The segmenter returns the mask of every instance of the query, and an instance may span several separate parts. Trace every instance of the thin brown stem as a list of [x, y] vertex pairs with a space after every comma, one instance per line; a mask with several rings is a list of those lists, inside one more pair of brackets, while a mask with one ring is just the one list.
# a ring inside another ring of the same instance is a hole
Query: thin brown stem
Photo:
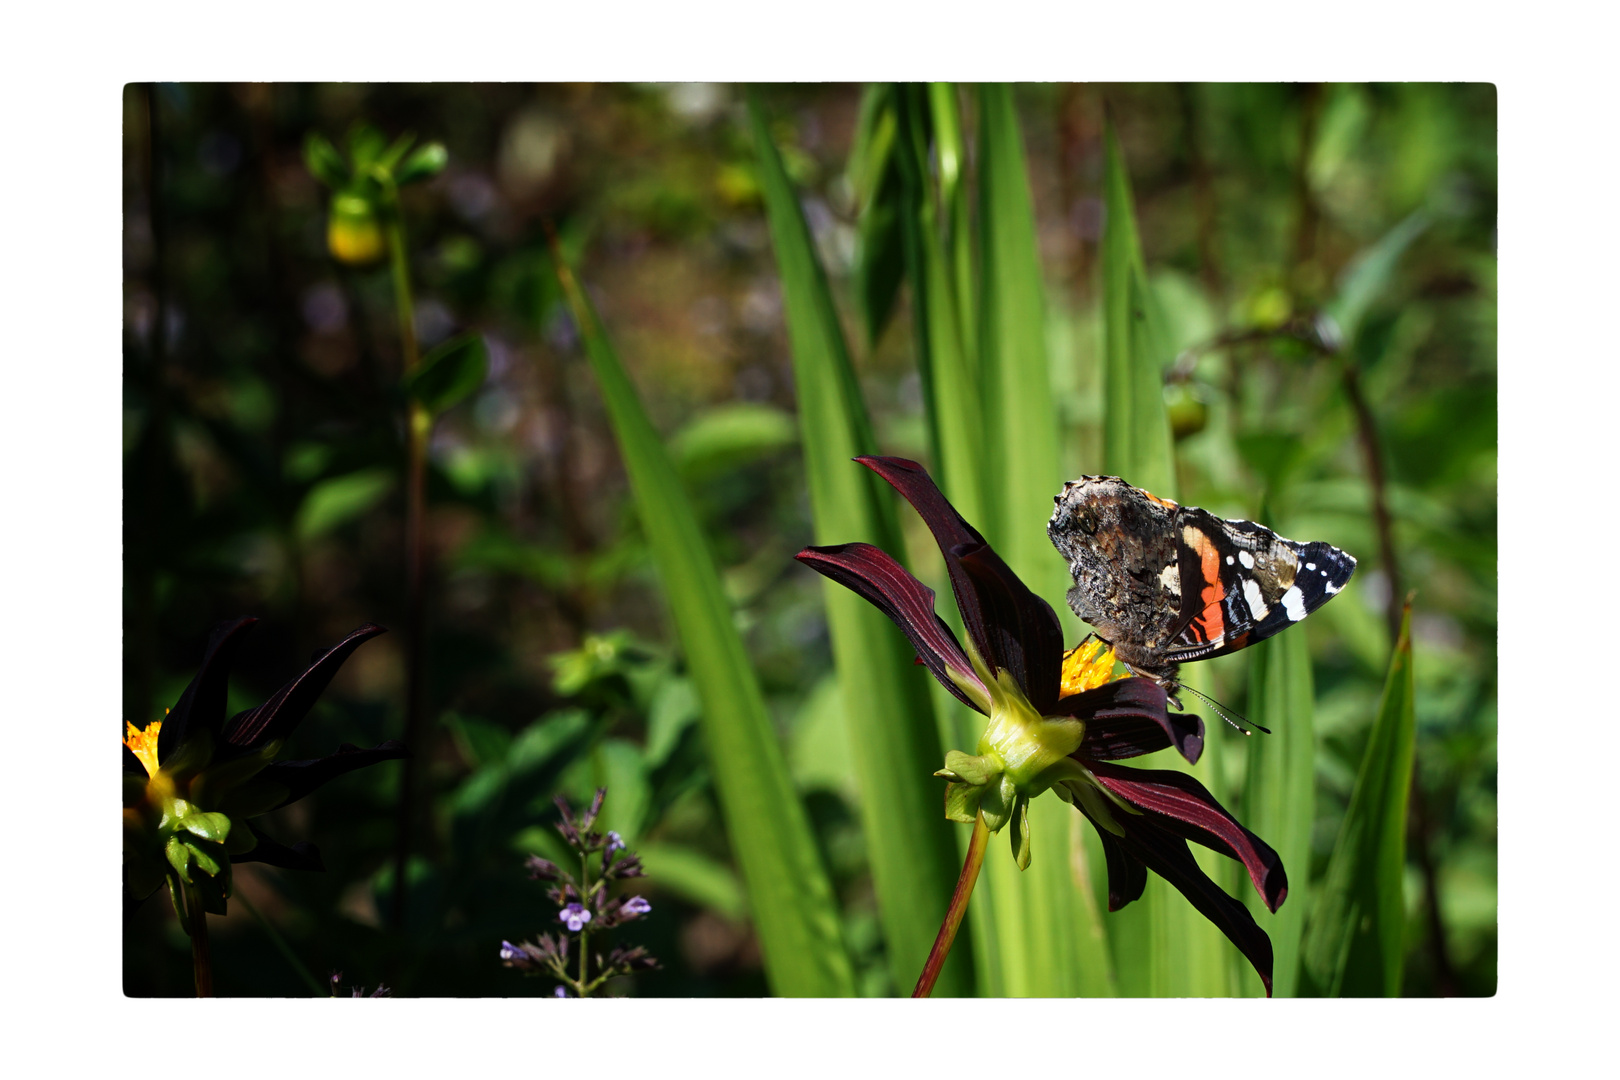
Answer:
[[214, 996], [211, 962], [211, 953], [206, 920], [207, 916], [197, 889], [189, 884], [181, 888], [186, 910], [185, 915], [187, 932], [191, 940], [196, 996], [200, 998]]
[[929, 997], [952, 947], [983, 862], [989, 831], [982, 816], [976, 818], [965, 862], [943, 922], [912, 995], [913, 999]]
[[1343, 367], [1343, 383], [1356, 419], [1358, 435], [1366, 462], [1369, 485], [1371, 489], [1373, 517], [1380, 548], [1380, 556], [1388, 582], [1388, 599], [1386, 613], [1392, 648], [1399, 636], [1401, 617], [1400, 598], [1405, 595], [1393, 535], [1393, 524], [1387, 501], [1385, 474], [1378, 439], [1375, 419], [1361, 387], [1358, 370], [1347, 357]]

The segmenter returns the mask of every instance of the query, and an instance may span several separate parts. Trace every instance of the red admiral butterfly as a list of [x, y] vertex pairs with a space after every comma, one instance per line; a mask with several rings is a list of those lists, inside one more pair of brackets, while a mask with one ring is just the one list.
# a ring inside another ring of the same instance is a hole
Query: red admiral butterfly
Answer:
[[1339, 592], [1352, 576], [1357, 561], [1342, 550], [1322, 542], [1297, 543], [1250, 521], [1221, 519], [1201, 508], [1180, 506], [1109, 476], [1085, 476], [1065, 484], [1048, 527], [1049, 538], [1068, 562], [1074, 585], [1066, 594], [1071, 609], [1113, 647], [1116, 657], [1135, 673], [1156, 679], [1174, 699], [1179, 663], [1224, 655], [1265, 639], [1298, 622]]

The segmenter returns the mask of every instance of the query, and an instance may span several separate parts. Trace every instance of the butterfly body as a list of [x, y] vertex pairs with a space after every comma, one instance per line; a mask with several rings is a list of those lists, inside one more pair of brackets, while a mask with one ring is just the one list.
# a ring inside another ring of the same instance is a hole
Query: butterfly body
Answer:
[[1354, 571], [1356, 559], [1324, 542], [1298, 543], [1250, 521], [1222, 519], [1200, 508], [1182, 506], [1132, 486], [1116, 476], [1085, 476], [1065, 484], [1047, 529], [1050, 540], [1067, 561], [1074, 582], [1066, 596], [1072, 610], [1114, 648], [1116, 656], [1136, 673], [1156, 679], [1173, 695], [1180, 663], [1229, 654], [1292, 626], [1344, 588]]

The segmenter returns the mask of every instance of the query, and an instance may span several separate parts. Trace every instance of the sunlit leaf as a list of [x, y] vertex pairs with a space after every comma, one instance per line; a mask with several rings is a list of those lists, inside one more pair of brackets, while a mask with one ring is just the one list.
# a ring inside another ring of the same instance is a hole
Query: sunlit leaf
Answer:
[[1302, 993], [1323, 996], [1396, 996], [1401, 990], [1405, 914], [1402, 894], [1408, 802], [1415, 754], [1414, 682], [1408, 606], [1405, 612], [1377, 714], [1329, 864], [1319, 884], [1303, 949]]
[[854, 992], [853, 974], [842, 942], [835, 899], [803, 808], [797, 799], [781, 748], [705, 538], [676, 471], [589, 302], [565, 265], [556, 267], [608, 411], [630, 480], [639, 515], [661, 578], [670, 615], [703, 707], [701, 723], [730, 842], [746, 881], [771, 991], [781, 996], [848, 996]]
[[298, 511], [295, 527], [298, 536], [306, 541], [322, 536], [369, 511], [385, 497], [395, 482], [394, 474], [384, 469], [367, 469], [321, 481], [312, 487]]
[[[945, 913], [958, 871], [953, 827], [941, 815], [942, 786], [929, 775], [943, 758], [925, 670], [912, 663], [915, 652], [888, 619], [852, 591], [826, 580], [822, 588], [861, 796], [860, 806], [892, 977], [896, 986], [911, 986], [919, 975]], [[749, 104], [763, 191], [783, 289], [816, 542], [824, 545], [861, 540], [899, 555], [903, 552], [893, 493], [852, 457], [882, 452], [874, 437], [822, 266], [756, 99]], [[941, 979], [942, 995], [966, 993], [970, 983], [968, 962], [953, 957]]]
[[1274, 952], [1273, 997], [1291, 997], [1297, 994], [1301, 937], [1311, 900], [1309, 888], [1312, 825], [1315, 811], [1315, 779], [1314, 688], [1307, 640], [1302, 630], [1292, 630], [1250, 647], [1248, 720], [1271, 731], [1248, 738], [1248, 760], [1239, 820], [1276, 850], [1289, 877], [1289, 895], [1276, 913], [1270, 913], [1255, 890], [1245, 889], [1243, 895], [1252, 915], [1271, 938]]

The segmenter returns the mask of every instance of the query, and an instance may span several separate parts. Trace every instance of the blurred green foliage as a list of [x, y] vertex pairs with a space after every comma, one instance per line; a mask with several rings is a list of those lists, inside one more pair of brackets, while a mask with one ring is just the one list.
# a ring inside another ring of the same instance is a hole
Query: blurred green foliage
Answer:
[[[699, 702], [682, 664], [603, 404], [553, 276], [542, 223], [552, 221], [662, 436], [709, 542], [832, 886], [859, 993], [899, 993], [887, 961], [819, 581], [790, 558], [813, 538], [782, 297], [739, 88], [719, 85], [180, 85], [130, 86], [125, 94], [125, 717], [143, 725], [179, 696], [214, 622], [250, 613], [264, 619], [234, 681], [232, 709], [260, 700], [315, 647], [368, 620], [404, 626], [403, 459], [397, 331], [385, 271], [339, 267], [326, 253], [328, 194], [303, 163], [311, 131], [336, 142], [360, 120], [446, 146], [444, 171], [402, 192], [423, 351], [478, 335], [482, 366], [452, 346], [440, 380], [416, 389], [441, 409], [429, 462], [428, 743], [419, 747], [429, 826], [409, 870], [406, 922], [388, 926], [396, 771], [363, 771], [273, 815], [272, 833], [316, 838], [329, 870], [315, 875], [242, 865], [237, 884], [308, 968], [412, 995], [549, 994], [499, 965], [498, 942], [548, 928], [555, 916], [521, 868], [526, 851], [556, 857], [552, 792], [580, 803], [606, 783], [604, 818], [643, 854], [652, 909], [638, 937], [665, 965], [620, 990], [641, 995], [761, 995], [767, 986], [697, 723]], [[1016, 94], [1045, 292], [1042, 320], [1064, 477], [1104, 469], [1101, 289], [1106, 106], [1129, 170], [1145, 276], [1176, 357], [1165, 373], [1180, 500], [1229, 517], [1258, 517], [1288, 537], [1330, 540], [1362, 560], [1353, 586], [1301, 628], [1314, 670], [1316, 807], [1301, 881], [1323, 877], [1374, 726], [1391, 653], [1390, 600], [1416, 586], [1411, 632], [1416, 757], [1406, 830], [1404, 994], [1491, 994], [1496, 986], [1496, 107], [1489, 85], [1018, 86]], [[895, 224], [862, 214], [898, 176], [875, 168], [885, 138], [852, 85], [762, 87], [760, 99], [838, 305], [880, 451], [930, 461], [930, 437]], [[399, 634], [359, 650], [283, 756], [314, 756], [335, 737], [367, 746], [400, 733], [403, 685]], [[215, 983], [220, 994], [303, 995], [308, 987], [257, 922], [234, 909], [214, 930]], [[190, 993], [189, 954], [171, 912], [152, 901], [125, 931], [125, 990], [134, 995]], [[1247, 657], [1205, 663], [1204, 689], [1250, 713]], [[1373, 420], [1393, 547], [1381, 545], [1359, 416]], [[1228, 752], [1212, 789], [1234, 810], [1250, 759]], [[973, 160], [974, 141], [942, 128], [939, 161]], [[920, 574], [930, 579], [926, 541], [903, 516]], [[944, 213], [980, 212], [948, 197]]]

